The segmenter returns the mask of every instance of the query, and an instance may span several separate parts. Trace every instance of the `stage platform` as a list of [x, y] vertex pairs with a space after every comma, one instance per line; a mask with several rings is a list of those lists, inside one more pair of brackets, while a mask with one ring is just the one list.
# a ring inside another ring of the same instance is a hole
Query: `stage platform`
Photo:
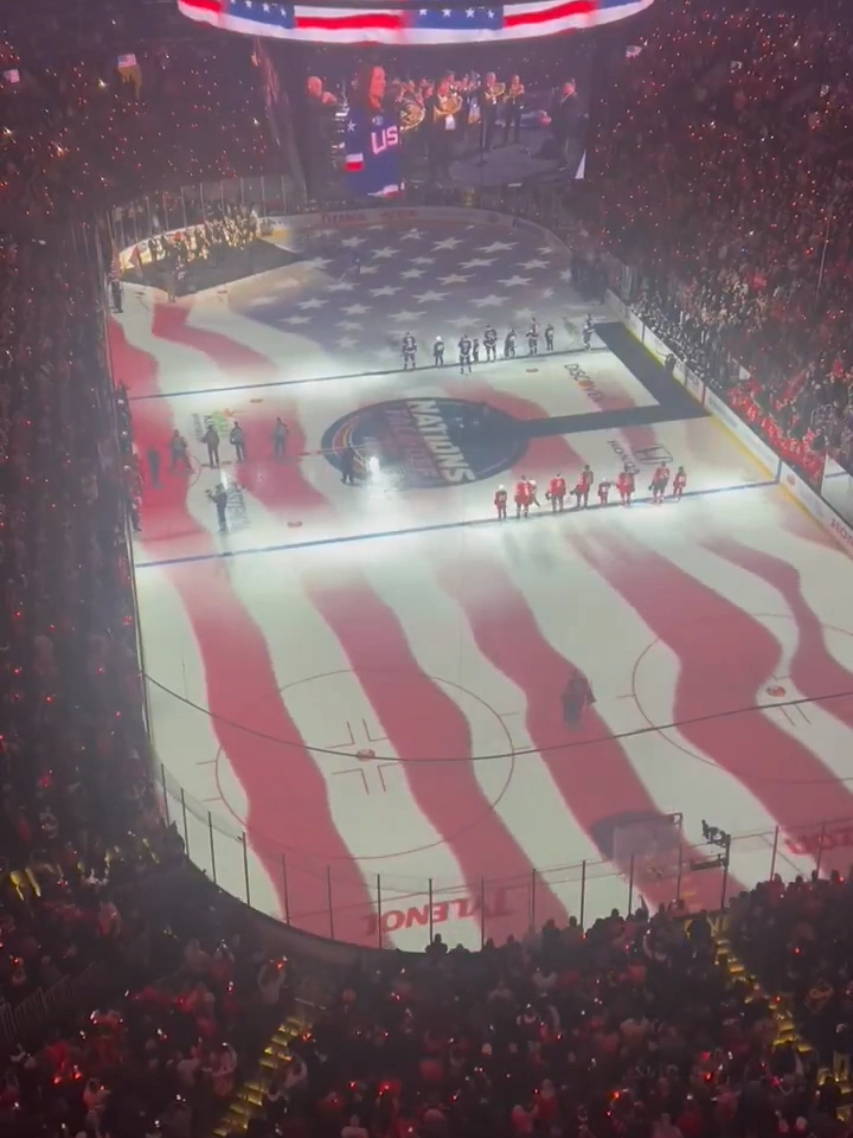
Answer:
[[[579, 330], [589, 309], [571, 287], [568, 253], [521, 232], [503, 240], [487, 227], [433, 224], [422, 230], [387, 223], [379, 228], [312, 234], [302, 263], [172, 304], [158, 291], [131, 286], [110, 331], [114, 375], [130, 389], [135, 442], [147, 478], [135, 557], [152, 730], [169, 789], [169, 806], [195, 861], [231, 892], [307, 931], [362, 943], [423, 947], [430, 928], [468, 946], [583, 912], [585, 922], [643, 897], [651, 907], [680, 893], [691, 907], [717, 907], [724, 880], [701, 830], [703, 820], [734, 835], [728, 889], [752, 885], [775, 869], [787, 876], [812, 871], [823, 820], [852, 818], [853, 624], [849, 614], [849, 563], [763, 469], [599, 306], [591, 349], [584, 351]], [[584, 463], [610, 479], [628, 462], [637, 472], [638, 502], [553, 516], [547, 502], [528, 519], [495, 520], [493, 492], [525, 475], [544, 487], [560, 471], [572, 483]], [[458, 370], [453, 340], [480, 334], [490, 318], [500, 337], [515, 323], [520, 357]], [[689, 490], [682, 502], [644, 503], [650, 471], [660, 459], [687, 468]], [[400, 371], [399, 340], [409, 330], [418, 338], [422, 365], [437, 334], [447, 341], [446, 367]], [[595, 699], [578, 726], [566, 714], [564, 690], [576, 675], [586, 677]], [[522, 334], [532, 318], [555, 327], [555, 352], [527, 357]], [[846, 871], [850, 853], [841, 839], [821, 853], [822, 868]], [[222, 481], [233, 490], [224, 534], [209, 494]], [[176, 429], [188, 441], [190, 461], [171, 470], [168, 441]], [[201, 435], [212, 422], [221, 436], [219, 469], [211, 469]], [[350, 445], [357, 453], [355, 486], [341, 482], [341, 454]], [[235, 421], [245, 429], [246, 460], [240, 463], [228, 439]], [[276, 418], [288, 425], [285, 454], [274, 453]], [[346, 250], [358, 249], [362, 275], [352, 280]], [[156, 482], [148, 458], [160, 455]]]

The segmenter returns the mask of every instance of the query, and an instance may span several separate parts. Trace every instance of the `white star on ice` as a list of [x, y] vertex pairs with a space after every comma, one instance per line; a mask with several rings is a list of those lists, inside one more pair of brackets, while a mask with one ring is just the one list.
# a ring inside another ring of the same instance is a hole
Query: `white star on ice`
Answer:
[[422, 231], [416, 228], [413, 228], [402, 234], [400, 238], [402, 240], [419, 240], [423, 236]]
[[344, 329], [347, 331], [355, 331], [363, 328], [363, 324], [359, 322], [350, 320], [337, 321], [336, 326]]
[[362, 266], [359, 271], [360, 275], [364, 275], [375, 274], [379, 271], [377, 266]]
[[393, 286], [388, 285], [376, 288], [370, 290], [371, 295], [375, 297], [386, 296], [392, 296], [396, 294], [396, 292], [400, 291], [400, 286]]
[[560, 272], [560, 279], [565, 282], [571, 282], [572, 276], [571, 269], [565, 269]]
[[356, 235], [341, 239], [340, 243], [342, 247], [352, 248], [356, 248], [365, 243], [366, 238]]
[[481, 267], [487, 267], [493, 264], [496, 258], [475, 258], [468, 261], [460, 263], [460, 267], [464, 269], [471, 269]]
[[471, 277], [453, 273], [445, 277], [439, 278], [439, 282], [445, 285], [449, 285], [459, 283], [466, 283]]
[[554, 251], [549, 245], [545, 245], [538, 248], [537, 251], [540, 255], [545, 256], [552, 256]]
[[445, 298], [448, 294], [444, 292], [439, 292], [432, 290], [428, 290], [427, 292], [415, 296], [414, 299], [419, 303], [439, 302]]
[[334, 236], [334, 231], [327, 229], [320, 229], [313, 232], [311, 236], [313, 240], [322, 240]]
[[285, 322], [292, 325], [300, 325], [310, 323], [310, 318], [302, 315], [292, 315], [292, 316], [285, 318]]
[[372, 251], [372, 256], [377, 259], [390, 259], [398, 253], [398, 250], [390, 246], [386, 246]]
[[409, 269], [402, 272], [400, 274], [401, 279], [417, 279], [421, 277], [425, 274], [425, 270], [415, 268], [417, 269]]
[[435, 263], [435, 258], [422, 256], [418, 256], [420, 257], [412, 258], [412, 264], [421, 265], [431, 265]]
[[477, 249], [478, 252], [489, 253], [508, 251], [514, 248], [516, 243], [508, 243], [496, 241], [491, 244]]
[[549, 268], [548, 264], [546, 261], [539, 259], [534, 259], [526, 262], [518, 263], [519, 266], [529, 270], [541, 268]]
[[305, 263], [306, 267], [320, 270], [324, 270], [332, 263], [330, 259], [321, 257], [317, 257], [306, 261]]
[[513, 277], [499, 280], [504, 287], [517, 287], [529, 285], [531, 282], [531, 278], [522, 277], [518, 275], [511, 276]]
[[337, 340], [337, 345], [343, 349], [349, 349], [358, 345], [358, 340], [348, 336], [343, 336]]
[[442, 16], [446, 18], [449, 18], [451, 14], [451, 11], [447, 9], [443, 9], [445, 10], [442, 10]]
[[350, 316], [363, 315], [369, 311], [369, 307], [356, 303], [357, 304], [343, 307], [341, 311]]
[[297, 303], [297, 307], [304, 310], [313, 309], [317, 309], [326, 305], [328, 301], [320, 299], [316, 297], [312, 297], [305, 301]]
[[469, 18], [473, 18], [475, 14], [475, 13], [474, 9], [466, 9], [466, 17]]
[[452, 250], [462, 243], [461, 239], [452, 236], [437, 242], [433, 246], [433, 251], [448, 250]]
[[494, 294], [491, 294], [484, 298], [476, 299], [472, 301], [473, 305], [479, 308], [499, 306], [506, 303], [507, 298], [498, 296]]
[[333, 282], [327, 285], [327, 291], [337, 292], [352, 291], [355, 285], [350, 281], [336, 281], [338, 282]]
[[412, 323], [426, 314], [422, 311], [418, 312], [408, 311], [407, 310], [391, 315], [390, 319], [398, 323]]
[[540, 295], [542, 299], [547, 299], [553, 297], [555, 289], [549, 287], [541, 290]]

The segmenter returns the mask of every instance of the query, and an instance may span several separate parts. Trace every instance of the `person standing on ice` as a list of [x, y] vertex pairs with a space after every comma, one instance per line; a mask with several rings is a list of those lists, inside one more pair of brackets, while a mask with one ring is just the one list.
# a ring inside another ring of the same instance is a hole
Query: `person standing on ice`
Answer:
[[213, 422], [209, 422], [202, 440], [207, 448], [210, 469], [216, 469], [220, 467], [219, 452], [220, 436]]
[[441, 336], [437, 336], [433, 346], [433, 354], [434, 366], [441, 367], [444, 365], [444, 342]]
[[286, 454], [287, 434], [287, 428], [281, 417], [277, 417], [273, 431], [273, 457], [277, 460], [283, 460]]
[[681, 500], [687, 482], [687, 478], [684, 466], [679, 466], [676, 472], [673, 482], [673, 486], [672, 497], [676, 500]]
[[247, 455], [244, 430], [236, 419], [229, 435], [229, 441], [234, 448], [237, 463], [241, 463], [247, 461]]
[[414, 369], [416, 366], [416, 356], [417, 346], [415, 338], [412, 333], [407, 332], [403, 338], [402, 343], [402, 350], [403, 366], [404, 370]]
[[507, 516], [507, 501], [508, 497], [507, 492], [504, 486], [499, 486], [494, 497], [494, 503], [497, 513], [498, 520], [505, 520]]
[[622, 472], [620, 472], [617, 478], [617, 488], [622, 504], [626, 506], [630, 506], [632, 497], [635, 491], [635, 478], [634, 474], [626, 464]]
[[587, 314], [582, 331], [583, 344], [584, 350], [589, 350], [591, 345], [591, 339], [593, 334], [594, 324], [591, 314]]
[[582, 721], [584, 709], [595, 703], [595, 698], [588, 680], [581, 672], [575, 672], [569, 680], [562, 694], [563, 717], [566, 725], [571, 728], [579, 727]]
[[548, 495], [553, 512], [562, 512], [564, 509], [564, 504], [566, 493], [566, 481], [562, 474], [558, 474], [551, 479]]

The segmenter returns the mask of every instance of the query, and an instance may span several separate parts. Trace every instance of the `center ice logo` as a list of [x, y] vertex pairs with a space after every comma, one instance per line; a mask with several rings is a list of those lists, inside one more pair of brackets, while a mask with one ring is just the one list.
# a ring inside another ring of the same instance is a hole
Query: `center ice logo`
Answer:
[[425, 398], [392, 401], [362, 408], [339, 419], [324, 433], [322, 447], [328, 461], [339, 470], [342, 466], [342, 457], [349, 447], [354, 453], [354, 474], [361, 480], [376, 477], [395, 489], [427, 489], [457, 486], [493, 477], [515, 465], [525, 453], [527, 441], [521, 426], [511, 416], [486, 404], [447, 398]]

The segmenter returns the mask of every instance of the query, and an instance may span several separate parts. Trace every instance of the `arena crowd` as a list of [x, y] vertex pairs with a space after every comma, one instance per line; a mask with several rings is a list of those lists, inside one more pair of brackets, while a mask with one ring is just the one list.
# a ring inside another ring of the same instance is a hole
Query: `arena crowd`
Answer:
[[[162, 821], [149, 774], [126, 534], [133, 496], [124, 471], [131, 423], [127, 402], [111, 395], [104, 350], [103, 277], [110, 256], [94, 227], [71, 227], [92, 206], [115, 206], [145, 188], [170, 191], [202, 178], [253, 173], [278, 162], [245, 46], [191, 40], [168, 48], [139, 48], [139, 68], [127, 76], [67, 61], [37, 72], [24, 66], [24, 40], [4, 45], [3, 64], [21, 79], [3, 92], [0, 150], [0, 324], [0, 556], [4, 580], [0, 762], [0, 1124], [5, 1135], [134, 1138], [208, 1134], [290, 997], [299, 973], [269, 951], [261, 930], [186, 867], [180, 834]], [[832, 879], [769, 883], [735, 900], [728, 916], [730, 938], [761, 988], [727, 969], [706, 917], [644, 912], [541, 933], [472, 955], [434, 943], [423, 957], [370, 957], [330, 988], [327, 1012], [291, 1047], [292, 1060], [267, 1087], [252, 1133], [293, 1138], [425, 1138], [541, 1135], [545, 1138], [816, 1138], [847, 1134], [843, 1097], [853, 1038], [851, 884]], [[824, 447], [849, 459], [850, 156], [850, 53], [834, 0], [789, 11], [768, 2], [707, 8], [696, 1], [656, 11], [603, 111], [596, 182], [573, 196], [589, 231], [639, 269], [641, 312], [800, 468], [817, 477], [809, 455]], [[777, 993], [782, 993], [811, 1049], [777, 1041]], [[750, 371], [744, 383], [728, 361], [733, 357]], [[205, 220], [204, 207], [191, 202], [191, 220]]]

